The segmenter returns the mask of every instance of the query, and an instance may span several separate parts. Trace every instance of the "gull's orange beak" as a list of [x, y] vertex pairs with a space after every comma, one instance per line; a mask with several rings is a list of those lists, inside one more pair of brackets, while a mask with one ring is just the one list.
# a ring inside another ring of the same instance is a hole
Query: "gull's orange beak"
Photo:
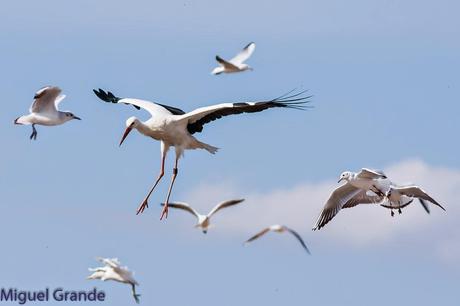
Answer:
[[119, 144], [119, 146], [121, 146], [125, 139], [131, 131], [132, 129], [132, 127], [127, 127], [123, 135]]

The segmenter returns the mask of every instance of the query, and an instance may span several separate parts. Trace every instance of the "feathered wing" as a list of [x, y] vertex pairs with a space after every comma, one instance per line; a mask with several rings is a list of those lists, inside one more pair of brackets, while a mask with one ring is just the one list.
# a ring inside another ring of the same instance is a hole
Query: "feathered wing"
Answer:
[[225, 103], [199, 108], [183, 115], [178, 119], [186, 121], [188, 130], [190, 134], [202, 131], [204, 125], [217, 119], [219, 119], [225, 116], [234, 115], [244, 113], [249, 113], [260, 112], [270, 108], [275, 108], [279, 107], [297, 109], [304, 109], [306, 108], [305, 104], [309, 102], [308, 99], [312, 96], [303, 96], [304, 92], [299, 93], [287, 96], [285, 95], [269, 101], [251, 102]]
[[284, 229], [290, 233], [299, 241], [302, 246], [307, 252], [309, 254], [311, 254], [303, 239], [302, 238], [297, 232], [290, 228], [286, 226], [283, 226]]
[[366, 168], [362, 168], [360, 172], [358, 173], [358, 177], [362, 178], [373, 179], [386, 179], [387, 177], [383, 171], [379, 170], [370, 169]]
[[267, 228], [266, 228], [256, 234], [247, 240], [246, 239], [245, 244], [249, 243], [259, 238], [264, 235], [271, 230], [270, 229], [269, 227]]
[[345, 203], [342, 208], [350, 208], [360, 204], [377, 204], [382, 202], [385, 198], [381, 196], [375, 195], [369, 195], [367, 191], [363, 190], [361, 190], [361, 191]]
[[409, 197], [413, 197], [428, 201], [439, 207], [444, 210], [446, 209], [439, 203], [430, 196], [423, 190], [420, 187], [416, 186], [403, 186], [401, 187], [392, 187], [395, 189], [400, 193]]
[[[168, 202], [168, 207], [184, 210], [192, 214], [198, 218], [199, 216], [198, 212], [194, 210], [191, 206], [184, 202], [170, 202], [169, 204]], [[164, 206], [165, 204], [166, 203], [161, 203], [161, 206]]]
[[318, 230], [325, 226], [343, 207], [347, 202], [359, 193], [361, 189], [356, 188], [349, 183], [347, 183], [335, 189], [331, 194], [323, 209], [314, 226], [312, 230]]
[[208, 217], [210, 217], [218, 211], [224, 208], [238, 204], [244, 201], [244, 199], [234, 199], [236, 200], [231, 200], [222, 202], [217, 205], [208, 213]]
[[247, 45], [246, 45], [242, 51], [229, 61], [230, 62], [237, 65], [241, 64], [244, 62], [251, 56], [255, 49], [255, 44], [256, 43], [252, 42]]
[[224, 60], [224, 59], [217, 55], [215, 58], [217, 62], [227, 70], [239, 70], [239, 68], [232, 63], [228, 61]]
[[139, 99], [129, 98], [121, 98], [117, 97], [113, 94], [110, 91], [106, 92], [101, 89], [97, 90], [93, 89], [93, 91], [98, 98], [105, 102], [112, 103], [121, 103], [125, 104], [132, 105], [137, 109], [142, 108], [147, 111], [153, 116], [158, 114], [175, 115], [182, 115], [186, 113], [179, 109], [174, 107], [161, 104]]
[[29, 110], [31, 112], [50, 112], [57, 111], [55, 102], [61, 92], [61, 88], [54, 86], [46, 86], [35, 93], [34, 97], [34, 101], [31, 106]]
[[55, 102], [55, 107], [58, 111], [60, 103], [66, 98], [66, 95], [62, 94], [63, 95], [60, 95], [56, 98], [54, 104]]
[[121, 264], [118, 260], [117, 258], [109, 258], [97, 257], [96, 259], [99, 261], [112, 268], [117, 268], [121, 266]]

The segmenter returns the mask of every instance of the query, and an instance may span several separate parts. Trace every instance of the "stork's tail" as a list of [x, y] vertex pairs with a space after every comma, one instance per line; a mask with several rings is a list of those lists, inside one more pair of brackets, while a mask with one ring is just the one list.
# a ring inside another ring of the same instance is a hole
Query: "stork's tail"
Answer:
[[220, 149], [218, 148], [205, 143], [201, 142], [197, 140], [196, 141], [196, 148], [204, 149], [208, 151], [209, 153], [214, 154]]

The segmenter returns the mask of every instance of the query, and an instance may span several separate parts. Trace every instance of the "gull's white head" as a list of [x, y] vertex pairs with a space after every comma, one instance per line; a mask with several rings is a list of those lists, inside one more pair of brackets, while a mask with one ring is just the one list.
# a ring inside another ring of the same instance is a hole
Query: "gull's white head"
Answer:
[[352, 172], [348, 171], [346, 171], [342, 173], [339, 178], [338, 183], [339, 183], [344, 180], [348, 181], [350, 180], [352, 176]]
[[122, 137], [119, 145], [121, 146], [125, 139], [134, 127], [136, 129], [140, 122], [135, 116], [128, 118], [126, 121], [126, 129]]
[[282, 225], [276, 224], [271, 226], [270, 225], [270, 230], [277, 232], [282, 232], [284, 231], [284, 227]]
[[78, 118], [80, 117], [74, 115], [73, 113], [69, 112], [62, 112], [62, 118], [64, 122], [66, 122], [74, 119], [77, 120], [81, 120], [81, 118]]

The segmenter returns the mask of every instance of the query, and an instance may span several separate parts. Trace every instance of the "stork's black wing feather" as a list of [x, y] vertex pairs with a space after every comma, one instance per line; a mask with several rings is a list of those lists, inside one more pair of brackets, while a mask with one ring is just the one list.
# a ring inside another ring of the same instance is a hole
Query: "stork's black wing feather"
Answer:
[[[109, 91], [106, 92], [99, 88], [99, 90], [97, 90], [93, 89], [93, 91], [97, 97], [101, 99], [103, 101], [110, 103], [119, 103], [117, 102], [123, 98], [116, 97], [114, 94]], [[133, 108], [134, 107], [139, 110], [141, 108], [133, 104]]]
[[[99, 88], [99, 90], [97, 90], [93, 89], [93, 91], [96, 95], [98, 97], [102, 100], [106, 102], [113, 103], [118, 103], [122, 98], [117, 97], [112, 93], [109, 91], [106, 92]], [[182, 110], [178, 108], [162, 104], [156, 103], [157, 104], [163, 107], [175, 115], [182, 115], [186, 113]], [[124, 103], [127, 104], [131, 105], [134, 107], [139, 110], [140, 108], [139, 106], [130, 104], [128, 103]]]
[[192, 122], [187, 125], [187, 129], [191, 135], [197, 132], [202, 132], [204, 125], [217, 119], [219, 119], [225, 116], [246, 113], [260, 112], [267, 109], [279, 107], [303, 110], [310, 107], [305, 105], [311, 101], [307, 100], [313, 96], [304, 96], [305, 90], [299, 93], [291, 95], [287, 94], [269, 101], [265, 101], [249, 103], [247, 102], [232, 103], [232, 105], [228, 107], [217, 109], [213, 112], [206, 115], [198, 120]]

